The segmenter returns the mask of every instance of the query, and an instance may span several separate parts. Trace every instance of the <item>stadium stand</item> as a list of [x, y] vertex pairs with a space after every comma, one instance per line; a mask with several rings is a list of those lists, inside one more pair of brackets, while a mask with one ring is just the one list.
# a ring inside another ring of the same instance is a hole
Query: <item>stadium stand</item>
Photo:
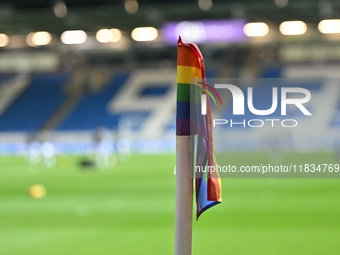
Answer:
[[68, 79], [70, 75], [63, 73], [57, 73], [55, 74], [38, 74], [33, 76], [29, 85], [11, 105], [7, 109], [0, 118], [0, 130], [3, 132], [19, 132], [17, 131], [33, 132], [39, 130], [57, 108], [65, 99], [65, 94], [63, 91], [63, 85]]
[[99, 126], [103, 126], [109, 128], [115, 127], [117, 125], [118, 117], [109, 113], [107, 109], [107, 104], [122, 86], [128, 77], [128, 73], [120, 73], [112, 76], [108, 85], [103, 90], [96, 92], [87, 92], [83, 97], [79, 103], [74, 107], [66, 117], [56, 128], [57, 131], [82, 130], [93, 130]]
[[[94, 89], [87, 83], [88, 79], [73, 81], [70, 74], [61, 73], [49, 74], [38, 74], [30, 76], [0, 76], [0, 114], [0, 128], [2, 141], [12, 133], [18, 142], [23, 141], [17, 134], [32, 134], [46, 129], [51, 130], [54, 141], [60, 146], [72, 151], [70, 142], [77, 144], [76, 150], [86, 151], [90, 148], [93, 137], [93, 132], [99, 127], [104, 127], [114, 132], [120, 132], [119, 127], [120, 121], [127, 121], [131, 130], [137, 150], [146, 151], [152, 149], [157, 151], [155, 141], [159, 142], [161, 147], [172, 148], [172, 141], [175, 128], [175, 84], [176, 70], [169, 68], [127, 69], [110, 73], [102, 84]], [[339, 125], [340, 107], [337, 84], [333, 83], [317, 74], [319, 69], [314, 66], [303, 64], [299, 65], [295, 63], [293, 66], [288, 64], [268, 66], [261, 71], [263, 79], [255, 79], [253, 86], [253, 103], [255, 108], [262, 110], [269, 109], [272, 104], [271, 78], [283, 78], [275, 80], [279, 98], [281, 87], [305, 87], [312, 93], [314, 99], [307, 103], [306, 107], [321, 123], [308, 123], [311, 127], [319, 129], [323, 134], [329, 134], [330, 138], [335, 136], [336, 129]], [[232, 130], [228, 125], [221, 125], [218, 132], [223, 132], [228, 138], [228, 148], [233, 149], [253, 148], [254, 144], [263, 142], [267, 135], [267, 129], [253, 129], [249, 132], [249, 126], [235, 125]], [[229, 120], [232, 115], [232, 102], [229, 90], [219, 92], [225, 104], [223, 108], [213, 106], [215, 117]], [[287, 114], [302, 124], [309, 119], [299, 109], [288, 105]], [[267, 117], [253, 115], [246, 106], [244, 116], [233, 116], [233, 122], [241, 122], [245, 119], [263, 119]], [[280, 104], [277, 109], [270, 118], [280, 118]], [[336, 76], [336, 68], [327, 68], [332, 75]], [[210, 77], [215, 77], [217, 70], [208, 71]], [[313, 79], [306, 79], [306, 74], [315, 73]], [[245, 97], [247, 97], [247, 90], [240, 85]], [[308, 132], [304, 132], [303, 136], [308, 136]], [[252, 141], [253, 137], [257, 137], [257, 141]], [[81, 141], [85, 143], [81, 145], [77, 142]], [[73, 86], [77, 89], [69, 90]], [[328, 109], [334, 109], [331, 113]], [[278, 135], [285, 136], [286, 133]]]
[[8, 76], [4, 76], [0, 77], [0, 117], [2, 114], [16, 98], [29, 83], [27, 77], [24, 75], [13, 76], [7, 75]]

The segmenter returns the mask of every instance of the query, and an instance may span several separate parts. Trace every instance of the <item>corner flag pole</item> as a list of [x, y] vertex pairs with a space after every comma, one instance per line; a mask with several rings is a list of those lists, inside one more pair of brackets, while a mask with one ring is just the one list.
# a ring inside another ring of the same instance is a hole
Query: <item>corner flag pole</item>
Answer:
[[192, 175], [193, 171], [193, 145], [194, 141], [193, 136], [176, 136], [176, 198], [175, 221], [175, 255], [192, 255], [192, 232], [193, 194], [193, 179]]

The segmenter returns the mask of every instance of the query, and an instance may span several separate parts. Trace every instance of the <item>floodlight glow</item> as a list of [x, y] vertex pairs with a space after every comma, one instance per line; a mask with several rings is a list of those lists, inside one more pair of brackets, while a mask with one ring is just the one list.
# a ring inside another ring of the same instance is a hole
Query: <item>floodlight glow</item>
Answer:
[[85, 31], [81, 30], [68, 30], [70, 31], [66, 31], [61, 34], [61, 39], [62, 43], [70, 45], [71, 44], [83, 44], [87, 39], [87, 35]]
[[135, 41], [154, 41], [158, 36], [158, 32], [156, 28], [152, 27], [140, 27], [136, 28], [132, 31], [131, 36]]
[[53, 9], [54, 11], [55, 16], [59, 18], [62, 18], [66, 16], [67, 14], [67, 10], [68, 12], [66, 4], [62, 1], [57, 1], [59, 2], [56, 2]]
[[50, 33], [45, 31], [38, 31], [40, 32], [35, 32], [32, 36], [32, 42], [34, 45], [41, 46], [50, 44], [51, 40], [52, 42], [52, 37]]
[[119, 29], [100, 29], [96, 34], [96, 38], [98, 42], [102, 43], [117, 42], [121, 39], [121, 33]]
[[130, 14], [134, 14], [138, 12], [139, 6], [137, 0], [125, 0], [124, 4], [126, 12]]
[[213, 2], [212, 4], [212, 0], [198, 0], [198, 4], [200, 9], [203, 11], [208, 11], [212, 8]]
[[321, 33], [326, 34], [340, 33], [340, 19], [325, 19], [327, 20], [323, 20], [318, 24], [318, 28]]
[[269, 28], [267, 24], [263, 22], [255, 22], [251, 23], [248, 23], [244, 25], [243, 30], [244, 34], [249, 37], [261, 37], [267, 35], [269, 31]]
[[0, 47], [6, 47], [4, 46], [8, 45], [9, 41], [9, 39], [7, 35], [2, 33], [0, 33]]
[[283, 8], [287, 6], [289, 1], [290, 0], [276, 0], [274, 1], [277, 6], [281, 8]]
[[280, 32], [284, 35], [301, 35], [307, 32], [307, 24], [302, 21], [286, 21], [282, 23], [281, 23], [279, 28]]
[[34, 32], [30, 32], [26, 37], [26, 43], [31, 47], [35, 47], [37, 46], [33, 43], [32, 39], [34, 34]]
[[115, 29], [110, 29], [112, 35], [112, 39], [111, 42], [118, 42], [121, 38], [122, 37], [121, 33], [122, 32], [118, 29], [113, 28]]

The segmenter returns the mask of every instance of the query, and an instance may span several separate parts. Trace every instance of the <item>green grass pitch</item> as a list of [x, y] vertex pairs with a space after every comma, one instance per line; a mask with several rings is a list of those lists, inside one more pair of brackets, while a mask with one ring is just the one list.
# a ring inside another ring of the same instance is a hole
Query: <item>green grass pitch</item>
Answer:
[[[74, 255], [115, 254], [119, 255], [154, 254], [173, 254], [174, 236], [175, 177], [173, 173], [175, 162], [175, 155], [133, 155], [130, 162], [118, 163], [116, 167], [102, 170], [80, 170], [78, 157], [59, 156], [57, 166], [51, 169], [46, 168], [41, 165], [30, 165], [27, 159], [22, 157], [0, 157], [0, 255]], [[300, 255], [339, 254], [340, 246], [340, 179], [223, 179], [223, 203], [205, 212], [198, 222], [193, 223], [193, 255], [217, 254], [260, 255]], [[28, 188], [34, 184], [41, 184], [46, 187], [47, 195], [43, 200], [33, 200], [28, 195]], [[244, 163], [249, 159], [255, 159], [256, 155], [246, 154], [233, 156]], [[300, 155], [287, 155], [283, 160], [288, 163]], [[329, 160], [329, 154], [324, 156]]]

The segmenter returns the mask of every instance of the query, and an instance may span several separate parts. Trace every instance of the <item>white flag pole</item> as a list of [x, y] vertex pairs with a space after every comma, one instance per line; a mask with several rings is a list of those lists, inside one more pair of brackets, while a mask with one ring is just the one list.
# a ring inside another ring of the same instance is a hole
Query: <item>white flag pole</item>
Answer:
[[175, 222], [175, 255], [192, 255], [192, 228], [193, 192], [193, 145], [194, 141], [193, 136], [176, 136], [176, 199]]

